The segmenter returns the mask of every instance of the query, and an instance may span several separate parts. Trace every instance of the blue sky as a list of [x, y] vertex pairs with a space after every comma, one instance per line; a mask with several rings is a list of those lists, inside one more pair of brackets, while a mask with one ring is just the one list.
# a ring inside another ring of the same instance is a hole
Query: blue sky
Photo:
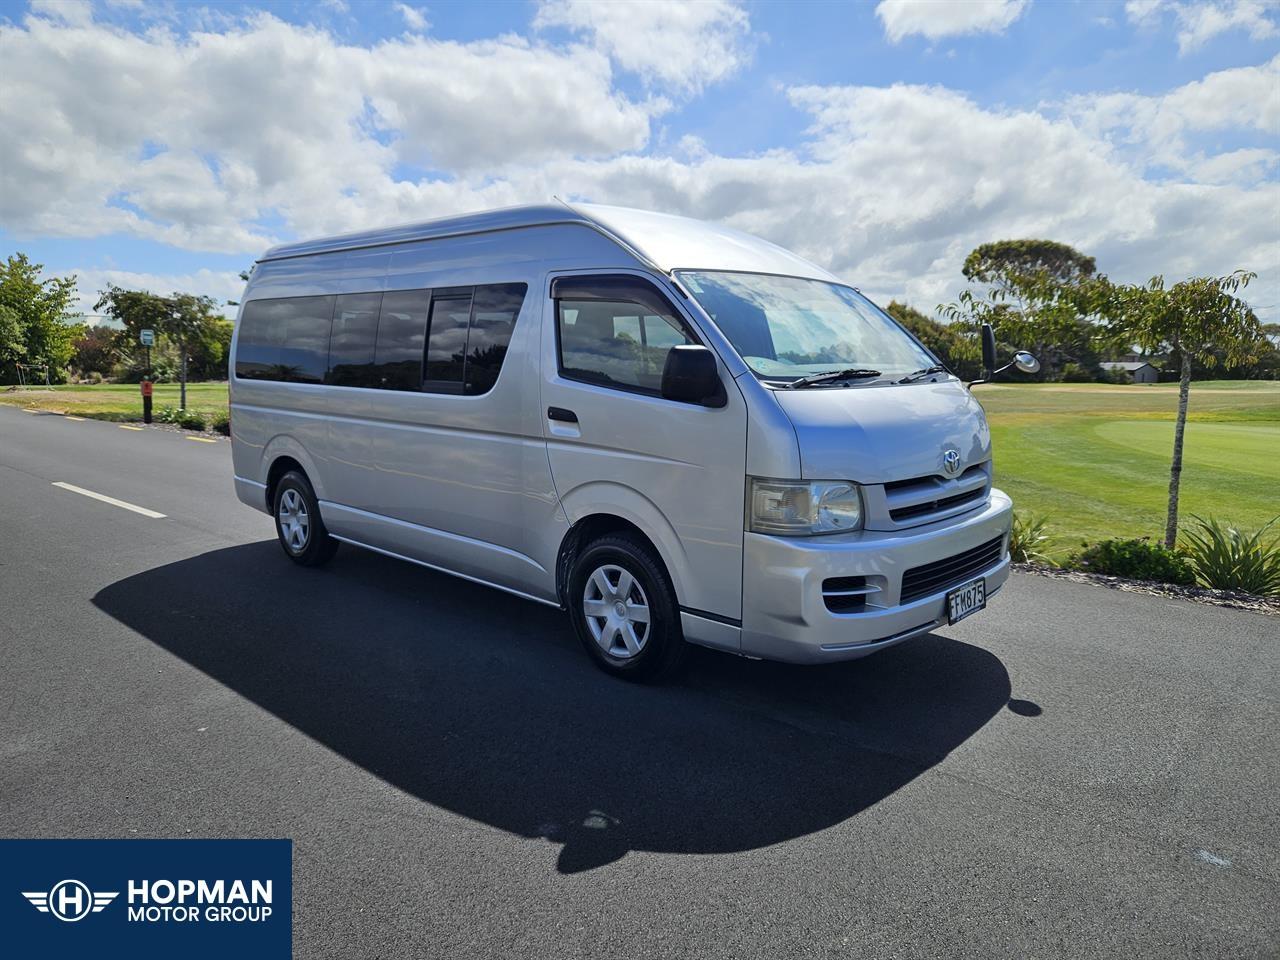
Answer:
[[958, 292], [963, 253], [983, 240], [1035, 234], [1069, 242], [1099, 257], [1099, 269], [1126, 280], [1251, 268], [1261, 275], [1249, 298], [1268, 319], [1278, 313], [1280, 260], [1280, 10], [1272, 0], [1153, 0], [810, 3], [735, 2], [603, 4], [584, 2], [175, 4], [133, 0], [4, 2], [0, 20], [0, 254], [20, 249], [57, 272], [77, 272], [86, 304], [106, 282], [236, 296], [236, 276], [268, 242], [562, 195], [662, 209], [731, 223], [794, 248], [875, 294], [930, 308]]

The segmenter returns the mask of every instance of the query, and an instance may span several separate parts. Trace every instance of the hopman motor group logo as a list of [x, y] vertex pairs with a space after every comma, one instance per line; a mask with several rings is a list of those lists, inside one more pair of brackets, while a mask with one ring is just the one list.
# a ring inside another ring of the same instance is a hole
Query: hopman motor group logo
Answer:
[[[231, 881], [181, 880], [128, 880], [126, 906], [128, 922], [188, 922], [255, 923], [267, 920], [272, 914], [273, 884], [271, 880]], [[93, 913], [100, 912], [118, 896], [119, 892], [93, 891], [81, 881], [68, 879], [57, 883], [47, 892], [22, 891], [22, 895], [40, 912], [51, 914], [61, 921], [76, 922]]]
[[59, 920], [73, 922], [81, 920], [91, 912], [100, 912], [118, 896], [118, 892], [93, 892], [83, 883], [77, 880], [69, 879], [57, 883], [49, 892], [30, 892], [24, 891], [22, 895], [27, 898], [36, 909], [43, 913], [50, 913]]
[[285, 839], [12, 839], [0, 838], [0, 958], [39, 958], [43, 960], [290, 960], [292, 953], [292, 841]]

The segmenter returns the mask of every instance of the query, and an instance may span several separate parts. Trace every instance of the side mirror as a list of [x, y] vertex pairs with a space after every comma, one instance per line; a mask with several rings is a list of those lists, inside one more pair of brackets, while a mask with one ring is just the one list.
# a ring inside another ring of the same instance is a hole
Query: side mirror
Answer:
[[718, 373], [715, 356], [707, 347], [699, 345], [680, 345], [672, 348], [668, 353], [661, 382], [661, 396], [666, 399], [712, 407], [723, 407], [727, 402], [727, 396]]
[[1024, 373], [1031, 374], [1037, 373], [1040, 369], [1040, 364], [1037, 358], [1031, 354], [1025, 351], [1018, 351], [1015, 355], [1014, 360], [1014, 364], [1018, 370]]
[[982, 364], [984, 378], [989, 380], [993, 375], [996, 364], [996, 343], [992, 325], [983, 323], [981, 331]]

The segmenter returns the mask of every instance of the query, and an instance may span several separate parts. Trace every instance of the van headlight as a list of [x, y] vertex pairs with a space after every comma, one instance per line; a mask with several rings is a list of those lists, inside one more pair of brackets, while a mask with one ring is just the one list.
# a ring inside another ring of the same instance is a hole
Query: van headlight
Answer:
[[860, 529], [862, 525], [862, 506], [858, 485], [847, 481], [791, 481], [751, 478], [749, 488], [748, 529], [754, 532], [776, 535], [804, 536], [844, 532]]

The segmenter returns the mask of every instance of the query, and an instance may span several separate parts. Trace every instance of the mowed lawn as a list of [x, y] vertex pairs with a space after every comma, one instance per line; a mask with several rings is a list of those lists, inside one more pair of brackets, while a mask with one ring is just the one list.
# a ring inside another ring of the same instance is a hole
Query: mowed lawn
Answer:
[[[1177, 384], [1116, 386], [1093, 384], [999, 384], [976, 387], [975, 393], [986, 409], [993, 434], [997, 484], [1011, 494], [1020, 513], [1045, 516], [1055, 540], [1049, 552], [1059, 558], [1079, 547], [1081, 541], [1118, 536], [1162, 536], [1177, 402]], [[1185, 440], [1180, 509], [1184, 522], [1192, 514], [1216, 517], [1251, 530], [1280, 515], [1280, 382], [1193, 382]]]
[[[97, 385], [66, 385], [45, 389], [15, 390], [0, 389], [0, 402], [27, 408], [123, 422], [142, 420], [142, 398], [138, 384], [101, 384]], [[187, 394], [187, 407], [200, 413], [207, 419], [227, 412], [227, 384], [223, 382], [188, 383]], [[166, 406], [176, 408], [180, 406], [180, 386], [175, 383], [154, 384], [153, 395], [153, 413]]]
[[[974, 390], [987, 412], [994, 438], [997, 483], [1012, 495], [1019, 512], [1046, 516], [1055, 539], [1049, 553], [1062, 558], [1083, 541], [1116, 536], [1162, 536], [1177, 395], [1177, 385], [1125, 386], [1090, 384], [989, 384]], [[1208, 514], [1252, 530], [1280, 513], [1280, 382], [1221, 381], [1193, 383], [1182, 480], [1182, 515]], [[0, 403], [115, 420], [141, 420], [141, 399], [137, 385], [97, 385], [23, 391], [0, 391]], [[197, 383], [188, 386], [188, 405], [208, 416], [227, 410], [226, 383]], [[154, 408], [179, 405], [177, 384], [155, 386]]]

